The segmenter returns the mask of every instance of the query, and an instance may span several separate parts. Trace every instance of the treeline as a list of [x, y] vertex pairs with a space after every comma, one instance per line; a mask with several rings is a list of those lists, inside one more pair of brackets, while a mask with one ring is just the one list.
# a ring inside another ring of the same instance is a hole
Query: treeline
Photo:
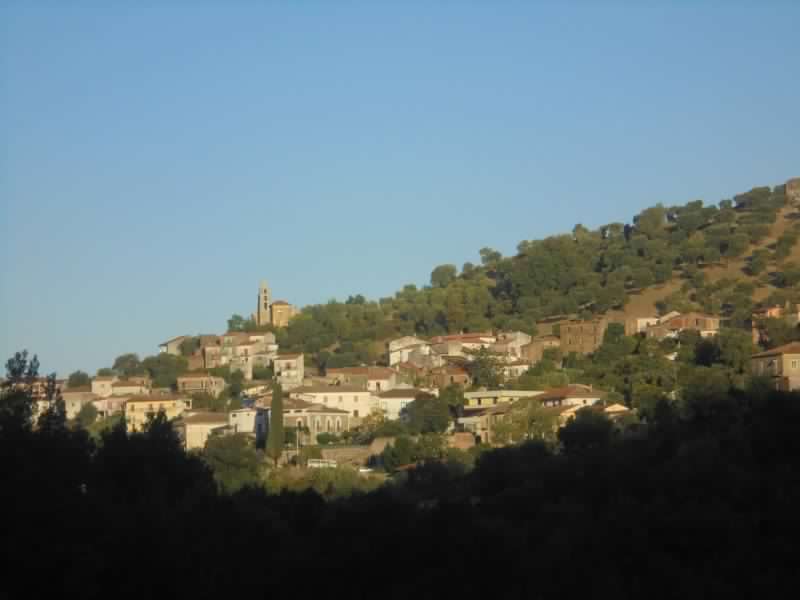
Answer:
[[[183, 453], [170, 425], [157, 418], [145, 432], [128, 435], [122, 426], [105, 432], [97, 444], [81, 429], [67, 427], [57, 407], [32, 426], [24, 384], [32, 370], [12, 360], [0, 404], [0, 462], [4, 493], [2, 553], [7, 589], [23, 589], [31, 598], [64, 591], [89, 599], [116, 594], [141, 597], [173, 596], [207, 598], [249, 593], [259, 597], [291, 592], [305, 596], [343, 591], [359, 597], [378, 593], [390, 599], [446, 593], [456, 597], [655, 596], [666, 597], [766, 596], [778, 589], [790, 589], [796, 578], [797, 505], [800, 500], [800, 396], [753, 387], [745, 391], [730, 388], [710, 396], [699, 393], [680, 402], [660, 401], [646, 426], [618, 427], [588, 410], [560, 431], [556, 442], [531, 442], [474, 456], [474, 464], [432, 460], [406, 472], [403, 480], [366, 494], [322, 496], [313, 490], [297, 493], [248, 486], [226, 495], [203, 457]], [[319, 476], [316, 489], [327, 490], [327, 474]]]
[[[742, 319], [752, 307], [752, 295], [756, 285], [771, 285], [779, 287], [774, 299], [800, 301], [800, 266], [785, 262], [798, 238], [800, 221], [783, 233], [774, 245], [761, 247], [785, 204], [784, 185], [773, 187], [761, 187], [708, 207], [700, 199], [681, 206], [656, 205], [634, 216], [632, 224], [613, 223], [591, 230], [577, 224], [572, 233], [519, 243], [515, 257], [505, 257], [488, 247], [480, 250], [481, 264], [465, 263], [460, 270], [454, 265], [441, 265], [432, 270], [430, 286], [406, 285], [393, 296], [374, 302], [356, 294], [343, 301], [305, 307], [286, 329], [275, 331], [282, 349], [309, 352], [319, 366], [345, 366], [378, 361], [384, 349], [374, 341], [412, 333], [427, 336], [463, 331], [481, 331], [494, 328], [535, 332], [535, 321], [555, 315], [578, 314], [587, 318], [625, 305], [630, 293], [682, 276], [686, 283], [680, 292], [661, 304], [663, 309], [696, 308]], [[716, 289], [704, 279], [703, 269], [718, 263], [747, 257], [747, 272], [761, 278], [749, 283], [730, 279]], [[255, 327], [252, 323], [235, 315], [228, 325], [242, 329]]]

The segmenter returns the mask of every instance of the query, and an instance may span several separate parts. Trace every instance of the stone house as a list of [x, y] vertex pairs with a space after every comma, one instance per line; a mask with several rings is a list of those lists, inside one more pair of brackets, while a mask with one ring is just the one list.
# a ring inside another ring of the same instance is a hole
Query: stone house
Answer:
[[[317, 436], [321, 433], [329, 433], [338, 435], [349, 430], [357, 424], [358, 420], [352, 418], [348, 412], [337, 408], [309, 402], [295, 398], [286, 398], [283, 403], [283, 416], [284, 428], [296, 429], [299, 434], [299, 441], [304, 445], [317, 443]], [[267, 400], [268, 421], [271, 416], [271, 402]]]
[[113, 395], [112, 385], [119, 379], [117, 376], [95, 376], [91, 382], [91, 392], [102, 398], [108, 397]]
[[273, 365], [275, 376], [279, 384], [286, 390], [302, 386], [304, 377], [304, 355], [300, 353], [292, 354], [279, 354], [275, 359]]
[[203, 449], [209, 437], [214, 434], [232, 433], [234, 431], [229, 426], [228, 417], [225, 413], [203, 412], [198, 412], [183, 417], [177, 425], [178, 430], [182, 432], [182, 436], [185, 450]]
[[716, 316], [695, 312], [662, 317], [657, 325], [651, 326], [646, 329], [646, 333], [647, 337], [656, 339], [675, 338], [681, 331], [690, 330], [698, 331], [702, 337], [708, 337], [717, 335], [720, 325], [720, 318]]
[[605, 332], [608, 324], [606, 318], [600, 318], [587, 321], [581, 320], [570, 320], [562, 321], [559, 325], [560, 348], [565, 356], [573, 352], [580, 354], [589, 354], [593, 352], [602, 344]]
[[373, 400], [371, 392], [360, 387], [343, 385], [318, 385], [314, 386], [300, 387], [293, 389], [290, 393], [291, 398], [305, 401], [311, 404], [316, 404], [345, 411], [353, 418], [363, 418], [370, 414], [373, 408], [377, 408], [377, 402]]
[[460, 385], [467, 388], [471, 383], [471, 378], [468, 371], [462, 367], [452, 365], [448, 365], [431, 369], [429, 378], [433, 386], [440, 388], [444, 388], [450, 385]]
[[379, 393], [377, 397], [377, 408], [384, 413], [386, 420], [396, 420], [400, 418], [401, 411], [416, 398], [417, 394], [422, 393], [422, 390], [413, 388], [401, 389], [399, 388]]
[[166, 341], [159, 344], [159, 352], [177, 356], [181, 355], [180, 344], [185, 340], [189, 338], [189, 336], [183, 335], [182, 336], [178, 336]]
[[409, 361], [409, 357], [412, 352], [416, 351], [422, 356], [430, 354], [431, 344], [420, 338], [413, 336], [405, 336], [389, 342], [387, 350], [390, 366], [394, 366], [400, 363]]
[[177, 388], [179, 393], [190, 396], [195, 393], [207, 393], [216, 398], [225, 388], [225, 380], [220, 377], [215, 377], [205, 373], [190, 373], [177, 377]]
[[544, 392], [532, 390], [485, 390], [481, 391], [467, 392], [464, 394], [465, 400], [465, 411], [474, 410], [481, 410], [489, 407], [516, 402], [522, 399], [533, 398], [541, 396]]
[[527, 361], [521, 360], [505, 363], [501, 365], [503, 374], [506, 379], [515, 379], [527, 372], [531, 365]]
[[793, 342], [751, 356], [751, 374], [757, 376], [769, 377], [775, 389], [785, 391], [791, 391], [800, 390], [800, 342]]
[[521, 359], [526, 361], [532, 365], [538, 363], [542, 358], [545, 350], [551, 348], [559, 348], [561, 344], [561, 340], [556, 335], [544, 335], [533, 338], [530, 343], [523, 345], [520, 350], [521, 354]]
[[549, 389], [537, 397], [543, 406], [548, 407], [570, 407], [575, 406], [580, 407], [587, 406], [591, 406], [601, 401], [605, 393], [592, 390], [592, 386], [577, 384], [573, 384], [564, 387]]
[[65, 404], [66, 418], [70, 420], [75, 419], [84, 405], [91, 403], [98, 399], [98, 395], [91, 393], [91, 386], [85, 386], [76, 388], [70, 388], [62, 392], [62, 398]]
[[366, 367], [355, 367], [335, 368], [327, 369], [326, 377], [330, 383], [362, 386], [369, 391], [376, 393], [392, 390], [397, 383], [398, 372], [393, 369], [385, 367], [371, 366]]
[[111, 385], [112, 395], [117, 396], [146, 395], [150, 392], [151, 385], [150, 384], [149, 379], [138, 378], [134, 379], [116, 380]]
[[232, 410], [228, 414], [228, 425], [232, 428], [235, 433], [245, 433], [254, 435], [258, 441], [266, 436], [268, 415], [266, 410], [256, 407]]
[[175, 419], [191, 406], [191, 400], [183, 396], [149, 395], [151, 396], [134, 396], [128, 399], [125, 405], [125, 415], [128, 432], [140, 431], [150, 418], [155, 416], [159, 411], [163, 411], [169, 420]]

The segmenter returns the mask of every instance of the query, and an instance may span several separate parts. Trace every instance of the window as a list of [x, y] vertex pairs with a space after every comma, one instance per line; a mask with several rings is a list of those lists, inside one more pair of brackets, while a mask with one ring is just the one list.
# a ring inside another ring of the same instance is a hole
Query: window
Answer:
[[343, 401], [343, 397], [341, 396], [338, 397], [338, 402], [341, 404]]
[[358, 401], [358, 396], [354, 396], [353, 399], [353, 400], [356, 404]]
[[358, 410], [354, 410], [354, 417], [358, 417], [359, 416], [359, 412]]
[[798, 369], [798, 367], [800, 364], [800, 360], [792, 360], [791, 363], [791, 369], [794, 370]]

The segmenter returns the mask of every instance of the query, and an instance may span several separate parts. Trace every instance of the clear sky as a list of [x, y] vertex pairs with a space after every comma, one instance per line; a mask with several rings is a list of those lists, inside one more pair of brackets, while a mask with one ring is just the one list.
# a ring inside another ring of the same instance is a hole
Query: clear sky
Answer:
[[0, 349], [3, 359], [23, 347], [39, 354], [44, 371], [96, 370], [124, 352], [155, 353], [159, 342], [178, 334], [222, 332], [231, 313], [249, 314], [254, 309], [259, 279], [267, 279], [276, 297], [304, 306], [359, 292], [373, 298], [390, 295], [407, 283], [426, 284], [432, 267], [445, 263], [479, 262], [478, 250], [486, 245], [511, 254], [519, 241], [630, 218], [654, 203], [677, 204], [699, 198], [714, 203], [757, 185], [773, 185], [800, 174], [800, 7], [799, 2], [440, 2], [186, 2], [3, 2], [0, 11], [0, 232], [4, 262], [0, 268]]

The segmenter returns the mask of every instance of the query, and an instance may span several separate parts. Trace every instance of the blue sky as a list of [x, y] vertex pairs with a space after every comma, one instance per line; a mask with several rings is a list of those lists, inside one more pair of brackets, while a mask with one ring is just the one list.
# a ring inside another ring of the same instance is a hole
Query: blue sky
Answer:
[[267, 278], [277, 298], [304, 305], [361, 292], [373, 298], [389, 295], [407, 283], [425, 284], [434, 265], [479, 260], [478, 250], [486, 245], [511, 254], [519, 241], [629, 218], [654, 203], [715, 202], [756, 185], [773, 185], [800, 174], [800, 35], [800, 3], [787, 2], [447, 3], [261, 3], [241, 2], [5, 2], [0, 10], [0, 228], [4, 263], [0, 270], [0, 350], [4, 357], [23, 347], [39, 354], [44, 369], [64, 375], [77, 368], [93, 372], [127, 350], [150, 355], [161, 340], [183, 333], [222, 332], [229, 314], [252, 312], [260, 279]]

